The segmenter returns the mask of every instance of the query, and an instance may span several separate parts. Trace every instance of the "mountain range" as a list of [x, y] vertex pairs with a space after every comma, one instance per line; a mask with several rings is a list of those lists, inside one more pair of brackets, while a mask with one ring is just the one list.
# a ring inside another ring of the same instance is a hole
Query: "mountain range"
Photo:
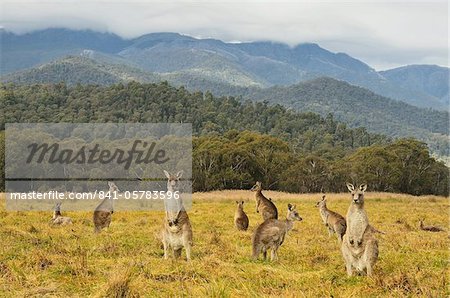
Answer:
[[[144, 82], [162, 80], [166, 80], [177, 85], [184, 85], [191, 89], [210, 90], [217, 93], [244, 88], [266, 88], [276, 86], [287, 86], [321, 77], [329, 77], [368, 89], [382, 96], [400, 100], [416, 106], [437, 109], [447, 109], [449, 102], [449, 68], [430, 65], [412, 65], [378, 72], [367, 64], [344, 53], [334, 53], [312, 43], [300, 44], [294, 47], [279, 43], [269, 42], [256, 42], [228, 43], [214, 39], [199, 39], [175, 33], [153, 33], [130, 39], [124, 39], [114, 34], [89, 31], [77, 31], [66, 29], [47, 29], [21, 35], [17, 35], [4, 30], [0, 31], [1, 45], [1, 67], [2, 81], [27, 82], [52, 82], [58, 79], [67, 79], [68, 83], [93, 83], [108, 84], [116, 82], [136, 80]], [[70, 69], [75, 69], [80, 75], [74, 77]], [[82, 57], [91, 59], [76, 59]]]

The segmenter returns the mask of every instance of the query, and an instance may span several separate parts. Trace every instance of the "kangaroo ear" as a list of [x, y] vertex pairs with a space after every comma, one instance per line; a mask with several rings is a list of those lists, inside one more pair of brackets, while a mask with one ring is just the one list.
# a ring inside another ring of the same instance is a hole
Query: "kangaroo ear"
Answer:
[[326, 199], [326, 195], [323, 195], [322, 198], [322, 200], [325, 200]]
[[238, 204], [240, 203], [238, 201], [234, 201]]
[[108, 186], [111, 187], [115, 186], [114, 182], [108, 181]]
[[244, 204], [244, 201], [241, 201], [242, 205]]
[[350, 192], [354, 191], [354, 186], [350, 183], [346, 183], [346, 185], [348, 189]]
[[176, 175], [178, 180], [179, 179], [180, 179], [184, 172], [183, 171], [182, 169], [181, 171], [179, 171]]
[[365, 184], [361, 184], [359, 188], [362, 192], [365, 192], [367, 188], [367, 185]]
[[164, 173], [168, 180], [169, 178], [170, 180], [170, 176], [169, 171], [168, 173], [165, 169], [164, 172]]
[[262, 185], [260, 181], [258, 181], [257, 180], [256, 185], [261, 186]]
[[293, 206], [289, 203], [288, 206], [288, 210], [291, 211], [292, 211]]

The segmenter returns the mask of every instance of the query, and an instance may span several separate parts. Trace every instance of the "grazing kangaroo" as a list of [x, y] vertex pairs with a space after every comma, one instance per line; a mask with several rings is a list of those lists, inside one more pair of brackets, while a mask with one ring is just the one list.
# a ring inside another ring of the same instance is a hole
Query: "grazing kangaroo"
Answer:
[[234, 222], [237, 229], [241, 231], [245, 231], [247, 230], [249, 225], [249, 221], [248, 217], [244, 211], [244, 206], [243, 208], [244, 202], [245, 201], [236, 201], [237, 205], [237, 207], [234, 218]]
[[[173, 256], [178, 259], [181, 255], [183, 247], [185, 248], [187, 261], [191, 261], [191, 247], [193, 244], [193, 235], [189, 217], [181, 202], [179, 205], [178, 210], [174, 210], [174, 208], [166, 208], [166, 215], [162, 232], [162, 239], [164, 251], [164, 259], [168, 259], [169, 255], [169, 249], [172, 250]], [[169, 174], [165, 169], [164, 172], [168, 180], [167, 183], [167, 190], [172, 192], [179, 191], [179, 181], [183, 172], [181, 171], [174, 175]]]
[[61, 215], [61, 211], [60, 210], [61, 206], [61, 202], [57, 202], [55, 206], [52, 221], [52, 223], [57, 225], [61, 225], [72, 224], [72, 219], [69, 217], [65, 217]]
[[95, 225], [94, 232], [99, 233], [104, 228], [109, 228], [112, 219], [113, 209], [113, 204], [112, 193], [120, 191], [116, 184], [112, 182], [108, 182], [110, 194], [109, 198], [104, 198], [100, 204], [96, 208], [93, 215], [94, 227]]
[[265, 261], [267, 257], [267, 251], [270, 247], [271, 251], [271, 261], [278, 260], [277, 251], [284, 241], [286, 235], [293, 227], [295, 220], [301, 221], [302, 219], [299, 215], [296, 209], [295, 205], [288, 204], [288, 210], [286, 220], [269, 219], [260, 224], [253, 234], [252, 241], [252, 256], [254, 260], [258, 259], [260, 253], [262, 252]]
[[256, 182], [254, 186], [251, 189], [251, 191], [255, 191], [256, 207], [256, 212], [261, 214], [263, 218], [263, 220], [274, 219], [278, 219], [278, 212], [276, 207], [272, 200], [265, 197], [262, 193], [262, 186], [261, 182]]
[[444, 231], [441, 227], [433, 226], [424, 226], [423, 222], [424, 220], [425, 219], [420, 219], [419, 222], [420, 222], [420, 226], [419, 226], [421, 230], [432, 232], [440, 232]]
[[338, 238], [339, 243], [341, 243], [347, 227], [346, 221], [344, 217], [337, 213], [328, 209], [326, 203], [326, 197], [327, 196], [323, 195], [321, 200], [317, 202], [316, 207], [320, 208], [319, 209], [320, 215], [324, 224], [327, 228], [330, 237], [334, 233], [336, 233]]
[[347, 213], [347, 228], [346, 233], [343, 238], [341, 249], [346, 265], [347, 275], [352, 276], [352, 268], [356, 268], [358, 271], [362, 271], [366, 270], [368, 276], [372, 275], [373, 267], [378, 258], [378, 242], [374, 235], [375, 231], [369, 224], [368, 216], [364, 208], [364, 193], [367, 188], [367, 185], [363, 184], [356, 190], [352, 184], [347, 183], [347, 186], [352, 195], [352, 201]]

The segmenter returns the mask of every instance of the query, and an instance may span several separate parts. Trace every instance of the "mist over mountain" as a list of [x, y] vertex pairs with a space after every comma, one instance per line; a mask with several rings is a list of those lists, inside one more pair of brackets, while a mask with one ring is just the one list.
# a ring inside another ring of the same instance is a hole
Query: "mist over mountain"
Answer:
[[101, 33], [88, 30], [84, 31], [77, 31], [66, 29], [49, 29], [21, 35], [17, 35], [6, 31], [0, 31], [1, 43], [1, 73], [4, 74], [28, 68], [60, 58], [69, 55], [77, 55], [87, 49], [111, 54], [121, 50], [124, 47], [128, 45], [129, 41], [124, 40], [115, 34]]
[[[378, 94], [400, 100], [421, 107], [429, 107], [437, 109], [446, 109], [448, 102], [448, 80], [441, 70], [435, 71], [430, 75], [428, 69], [434, 67], [425, 65], [408, 67], [408, 75], [401, 69], [379, 72], [363, 62], [343, 53], [333, 53], [315, 44], [301, 44], [294, 47], [279, 43], [268, 42], [228, 43], [213, 39], [199, 39], [174, 33], [154, 33], [127, 40], [113, 34], [90, 31], [77, 31], [65, 29], [48, 29], [22, 35], [18, 35], [4, 31], [0, 32], [2, 53], [1, 70], [2, 75], [7, 75], [72, 55], [85, 55], [90, 52], [89, 57], [102, 63], [124, 65], [148, 72], [150, 77], [160, 76], [174, 82], [188, 82], [204, 91], [211, 86], [256, 87], [262, 88], [277, 85], [289, 85], [324, 76], [333, 78], [366, 88]], [[441, 68], [448, 72], [448, 68]]]

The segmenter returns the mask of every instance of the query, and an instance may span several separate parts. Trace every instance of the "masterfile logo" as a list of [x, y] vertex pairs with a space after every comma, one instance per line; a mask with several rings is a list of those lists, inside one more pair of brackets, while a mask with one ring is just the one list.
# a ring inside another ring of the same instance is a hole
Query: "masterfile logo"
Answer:
[[[7, 201], [9, 209], [18, 210], [50, 210], [56, 193], [61, 198], [80, 202], [65, 204], [67, 210], [90, 210], [93, 200], [107, 197], [118, 201], [118, 210], [123, 209], [128, 210], [155, 209], [162, 210], [163, 206], [155, 201], [177, 198], [183, 195], [185, 208], [189, 208], [192, 185], [192, 131], [191, 124], [141, 123], [117, 124], [112, 123], [98, 124], [40, 123], [6, 124], [5, 161], [5, 170], [6, 192], [10, 194]], [[184, 173], [178, 193], [167, 193], [167, 179], [163, 171]], [[108, 181], [114, 181], [120, 191], [109, 192]]]
[[119, 164], [123, 164], [124, 169], [129, 170], [131, 163], [140, 164], [147, 164], [154, 163], [160, 165], [170, 161], [166, 154], [165, 150], [161, 149], [155, 150], [157, 143], [153, 142], [149, 143], [141, 140], [135, 140], [132, 145], [130, 150], [126, 151], [117, 148], [113, 151], [107, 148], [102, 150], [100, 144], [96, 144], [90, 149], [85, 146], [76, 151], [72, 149], [61, 149], [58, 143], [49, 144], [45, 143], [33, 143], [28, 146], [30, 153], [26, 162], [31, 163], [36, 157], [36, 163], [48, 163], [52, 164], [56, 163], [69, 165], [74, 163], [79, 164], [94, 164], [96, 163], [107, 164], [115, 162]]

